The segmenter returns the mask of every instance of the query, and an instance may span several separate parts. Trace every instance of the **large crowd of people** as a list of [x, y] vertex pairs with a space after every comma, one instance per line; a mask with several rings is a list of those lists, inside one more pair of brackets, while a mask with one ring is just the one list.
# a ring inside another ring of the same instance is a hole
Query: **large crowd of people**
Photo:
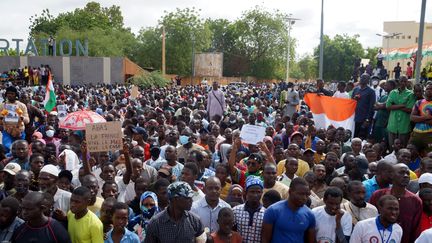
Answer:
[[[424, 243], [432, 240], [432, 83], [413, 84], [403, 75], [397, 80], [380, 81], [362, 73], [359, 83], [340, 82], [333, 86], [321, 80], [311, 83], [250, 84], [239, 88], [217, 84], [181, 87], [174, 84], [170, 87], [140, 89], [138, 97], [131, 97], [130, 86], [120, 85], [55, 86], [57, 105], [66, 105], [68, 113], [84, 110], [95, 111], [108, 122], [121, 121], [124, 140], [122, 150], [89, 153], [84, 130], [70, 130], [59, 126], [59, 111], [44, 111], [45, 86], [3, 86], [4, 101], [0, 105], [0, 129], [3, 135], [0, 150], [0, 242], [86, 243], [117, 242], [127, 243], [150, 242], [176, 243], [191, 242], [335, 242]], [[356, 99], [355, 128], [351, 130], [343, 127], [316, 127], [313, 116], [302, 99], [307, 92], [344, 99]], [[264, 140], [255, 144], [246, 144], [240, 136], [244, 124], [266, 127]], [[10, 104], [16, 107], [17, 122], [11, 122], [6, 109]]]

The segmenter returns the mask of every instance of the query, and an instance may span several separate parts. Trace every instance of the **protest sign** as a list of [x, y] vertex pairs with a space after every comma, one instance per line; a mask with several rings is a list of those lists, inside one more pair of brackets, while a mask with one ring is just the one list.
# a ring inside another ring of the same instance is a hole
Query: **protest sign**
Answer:
[[60, 121], [64, 119], [65, 117], [66, 119], [67, 113], [67, 106], [65, 105], [58, 105], [57, 107], [58, 117]]
[[253, 125], [243, 125], [241, 130], [240, 137], [242, 141], [243, 142], [249, 144], [257, 144], [258, 142], [262, 142], [265, 136], [265, 127]]
[[5, 122], [12, 123], [18, 123], [19, 119], [19, 117], [16, 111], [18, 107], [16, 106], [18, 105], [10, 104], [5, 104], [4, 107], [8, 112], [4, 119]]
[[131, 93], [131, 98], [135, 99], [137, 98], [139, 94], [139, 90], [138, 86], [132, 86]]
[[86, 125], [86, 134], [87, 148], [88, 152], [101, 152], [121, 150], [123, 142], [122, 141], [123, 134], [121, 128], [121, 123], [116, 121], [117, 122], [112, 122], [89, 124]]

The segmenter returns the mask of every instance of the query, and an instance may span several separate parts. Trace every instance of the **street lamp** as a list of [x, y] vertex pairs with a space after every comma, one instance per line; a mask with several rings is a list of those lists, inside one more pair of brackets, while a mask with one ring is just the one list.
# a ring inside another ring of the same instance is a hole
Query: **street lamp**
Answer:
[[380, 34], [378, 33], [375, 35], [380, 36], [387, 40], [386, 45], [386, 51], [387, 65], [387, 69], [390, 70], [389, 63], [390, 59], [389, 52], [389, 41], [390, 39], [400, 35], [403, 33], [392, 33]]
[[288, 32], [287, 46], [287, 50], [286, 71], [286, 81], [288, 84], [289, 80], [289, 70], [290, 52], [290, 33], [292, 26], [293, 25], [294, 25], [296, 20], [300, 20], [301, 19], [291, 17], [293, 16], [290, 13], [286, 19], [286, 20], [288, 23], [288, 27], [287, 34]]

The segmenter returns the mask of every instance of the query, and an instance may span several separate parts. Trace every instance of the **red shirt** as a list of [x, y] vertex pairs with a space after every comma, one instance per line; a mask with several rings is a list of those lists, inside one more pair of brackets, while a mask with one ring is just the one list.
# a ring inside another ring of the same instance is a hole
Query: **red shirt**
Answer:
[[413, 72], [413, 68], [410, 66], [407, 67], [406, 75], [410, 77], [412, 76]]
[[[405, 189], [405, 193], [403, 197], [399, 198], [399, 204], [400, 212], [397, 223], [401, 226], [403, 230], [403, 234], [401, 243], [411, 243], [415, 241], [420, 233], [420, 222], [421, 216], [423, 212], [422, 203], [421, 199], [416, 195], [412, 193]], [[386, 188], [375, 191], [370, 199], [370, 203], [377, 207], [378, 202], [381, 196], [391, 194], [391, 188]]]
[[422, 212], [420, 223], [420, 232], [422, 232], [427, 229], [432, 228], [432, 216], [428, 216], [425, 212]]
[[[231, 235], [230, 243], [240, 243], [242, 242], [242, 238], [240, 234], [237, 232], [232, 232], [232, 237]], [[226, 241], [222, 240], [216, 232], [215, 232], [211, 233], [211, 234], [214, 243], [226, 243]]]

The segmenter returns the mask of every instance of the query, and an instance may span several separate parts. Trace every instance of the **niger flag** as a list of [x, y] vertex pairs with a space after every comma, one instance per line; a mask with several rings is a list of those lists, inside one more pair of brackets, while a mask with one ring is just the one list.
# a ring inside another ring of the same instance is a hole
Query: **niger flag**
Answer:
[[323, 95], [319, 96], [313, 93], [309, 93], [304, 96], [305, 103], [309, 106], [311, 111], [313, 115], [314, 121], [317, 128], [326, 128], [331, 125], [336, 128], [341, 127], [354, 131], [355, 124], [354, 119], [355, 115], [355, 111], [357, 102], [352, 99], [348, 99], [329, 97]]

